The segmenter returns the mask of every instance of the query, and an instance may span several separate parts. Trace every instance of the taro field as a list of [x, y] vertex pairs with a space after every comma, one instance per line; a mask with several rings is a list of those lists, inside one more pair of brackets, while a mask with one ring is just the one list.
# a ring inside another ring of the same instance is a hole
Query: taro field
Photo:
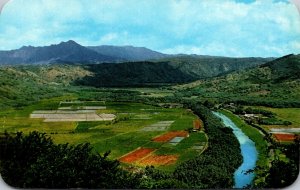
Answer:
[[145, 167], [147, 165], [153, 165], [166, 171], [171, 171], [180, 163], [194, 156], [201, 154], [207, 147], [207, 137], [203, 128], [203, 124], [200, 119], [189, 110], [181, 108], [166, 108], [138, 103], [113, 102], [95, 101], [83, 102], [69, 97], [61, 97], [39, 102], [38, 104], [29, 106], [21, 110], [4, 110], [0, 112], [0, 133], [6, 131], [12, 133], [19, 131], [26, 133], [33, 131], [43, 132], [52, 137], [55, 143], [65, 143], [76, 144], [88, 142], [94, 147], [94, 150], [102, 154], [110, 150], [109, 158], [118, 159], [125, 166]]
[[264, 110], [272, 112], [275, 116], [271, 118], [265, 117], [260, 119], [263, 120], [267, 121], [269, 123], [264, 123], [260, 124], [261, 127], [272, 135], [276, 141], [281, 142], [293, 142], [297, 134], [299, 137], [300, 131], [300, 108], [273, 108], [267, 107], [257, 106], [253, 108], [258, 108]]

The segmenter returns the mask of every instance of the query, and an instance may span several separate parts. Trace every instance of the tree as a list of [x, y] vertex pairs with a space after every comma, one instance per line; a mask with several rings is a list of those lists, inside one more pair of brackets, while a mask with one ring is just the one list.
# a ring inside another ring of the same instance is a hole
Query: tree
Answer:
[[52, 140], [43, 133], [33, 132], [26, 136], [18, 132], [16, 136], [12, 136], [6, 133], [0, 140], [1, 155], [0, 158], [0, 172], [5, 182], [14, 187], [27, 188], [134, 188], [139, 185], [141, 176], [131, 173], [120, 168], [120, 163], [116, 160], [110, 160], [106, 157], [110, 154], [106, 152], [103, 156], [92, 151], [92, 147], [87, 143], [74, 146], [67, 144], [54, 144]]

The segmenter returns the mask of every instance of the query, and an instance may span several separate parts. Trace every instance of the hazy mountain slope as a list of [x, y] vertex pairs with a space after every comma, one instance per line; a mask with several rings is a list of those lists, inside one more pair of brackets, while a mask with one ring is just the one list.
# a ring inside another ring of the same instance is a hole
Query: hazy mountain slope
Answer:
[[[207, 80], [203, 80], [180, 86], [175, 87], [178, 91], [178, 93], [187, 96], [201, 96], [201, 97], [217, 99], [220, 101], [238, 101], [242, 100], [245, 102], [264, 102], [266, 105], [269, 102], [276, 102], [277, 106], [284, 106], [285, 101], [289, 101], [292, 104], [300, 106], [300, 55], [289, 55], [272, 61], [255, 68], [248, 69], [228, 74], [224, 76]], [[280, 101], [282, 105], [279, 105]]]
[[269, 61], [273, 60], [273, 58], [257, 58], [253, 57], [247, 58], [231, 58], [227, 57], [207, 56], [203, 56], [193, 55], [189, 56], [183, 55], [184, 56], [179, 56], [161, 59], [160, 61], [169, 61], [171, 66], [182, 71], [182, 72], [192, 76], [199, 79], [214, 77], [220, 75], [234, 71], [241, 70], [263, 64]]
[[142, 47], [124, 46], [93, 46], [85, 47], [75, 42], [76, 41], [69, 40], [69, 41], [56, 44], [48, 46], [38, 47], [28, 46], [24, 46], [19, 49], [7, 51], [0, 51], [0, 64], [29, 64], [52, 63], [57, 63], [61, 62], [72, 63], [84, 62], [91, 63], [115, 62], [134, 61], [139, 61], [151, 59], [157, 59], [166, 57], [167, 55]]
[[124, 60], [131, 61], [142, 61], [152, 59], [158, 59], [163, 58], [168, 56], [168, 55], [148, 49], [148, 48], [141, 47], [125, 46], [115, 46], [104, 45], [100, 46], [86, 46], [89, 48], [101, 54], [110, 56], [115, 57], [119, 57]]
[[11, 64], [32, 63], [34, 64], [39, 63], [64, 62], [111, 62], [116, 61], [121, 59], [119, 58], [100, 54], [90, 49], [80, 45], [71, 40], [66, 42], [62, 42], [59, 44], [41, 47], [25, 46], [21, 48], [16, 50], [6, 51], [0, 51], [0, 64]]

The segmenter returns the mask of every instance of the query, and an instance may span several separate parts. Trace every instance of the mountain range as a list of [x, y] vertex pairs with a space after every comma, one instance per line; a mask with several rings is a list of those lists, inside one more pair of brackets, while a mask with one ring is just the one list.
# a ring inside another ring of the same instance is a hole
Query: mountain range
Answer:
[[57, 63], [93, 63], [114, 62], [133, 61], [162, 58], [168, 55], [157, 52], [151, 50], [143, 47], [123, 46], [88, 46], [86, 47], [79, 44], [74, 41], [70, 40], [68, 41], [53, 45], [40, 47], [24, 46], [19, 49], [7, 51], [0, 51], [0, 64], [34, 64]]
[[[183, 69], [182, 66], [186, 63], [192, 64], [195, 72], [188, 73], [198, 77], [199, 61], [202, 61], [201, 68], [206, 69], [211, 68], [211, 64], [218, 64], [220, 68], [216, 69], [224, 72], [231, 71], [229, 64], [236, 64], [237, 62], [241, 63], [241, 68], [243, 68], [243, 62], [251, 62], [253, 66], [272, 60], [272, 58], [233, 58], [213, 56], [174, 54], [164, 54], [144, 47], [122, 46], [111, 46], [107, 45], [95, 46], [83, 46], [72, 40], [69, 41], [42, 47], [24, 46], [18, 49], [6, 51], [0, 51], [0, 65], [7, 64], [11, 65], [14, 64], [38, 64], [61, 63], [114, 63], [140, 61], [155, 61], [172, 62], [174, 66]], [[211, 73], [215, 73], [215, 70], [211, 70]], [[206, 75], [201, 77], [207, 77]]]

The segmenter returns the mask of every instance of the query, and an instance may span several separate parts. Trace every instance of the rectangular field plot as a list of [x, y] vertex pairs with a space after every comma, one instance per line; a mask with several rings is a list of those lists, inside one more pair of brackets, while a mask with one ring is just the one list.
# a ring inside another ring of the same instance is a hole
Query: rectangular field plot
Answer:
[[113, 120], [116, 116], [113, 114], [97, 114], [92, 112], [90, 113], [73, 113], [68, 112], [66, 113], [34, 113], [30, 115], [30, 118], [40, 118], [44, 119], [44, 122], [55, 122], [74, 121], [109, 121]]
[[146, 157], [140, 161], [139, 160], [139, 164], [144, 165], [163, 166], [170, 165], [176, 163], [177, 159], [178, 159], [178, 155], [151, 155]]
[[133, 119], [142, 120], [147, 120], [151, 119], [151, 118], [150, 114], [138, 114], [134, 115]]
[[94, 110], [36, 110], [35, 112], [34, 110], [30, 116], [32, 118], [36, 117], [34, 116], [40, 117], [40, 114], [70, 114], [85, 113], [96, 113], [96, 111]]
[[148, 148], [139, 148], [135, 150], [134, 151], [127, 154], [123, 156], [119, 159], [121, 162], [128, 163], [132, 163], [137, 161], [145, 157], [149, 154], [155, 150], [156, 149]]
[[192, 149], [200, 151], [200, 150], [204, 149], [204, 148], [206, 144], [206, 142], [200, 142], [193, 145], [195, 146], [192, 146]]
[[294, 141], [295, 137], [295, 136], [294, 134], [286, 133], [273, 133], [273, 136], [279, 141]]
[[143, 131], [163, 131], [167, 130], [174, 121], [161, 121], [159, 122], [158, 122], [154, 124], [147, 126], [141, 129]]
[[300, 128], [270, 128], [270, 130], [269, 128], [270, 132], [279, 132], [294, 133], [300, 133]]
[[168, 142], [175, 138], [176, 137], [181, 137], [185, 138], [186, 137], [189, 135], [187, 131], [173, 131], [166, 133], [157, 137], [152, 139], [153, 141], [158, 142]]
[[175, 145], [176, 145], [184, 139], [186, 137], [175, 137], [169, 141], [170, 144]]

